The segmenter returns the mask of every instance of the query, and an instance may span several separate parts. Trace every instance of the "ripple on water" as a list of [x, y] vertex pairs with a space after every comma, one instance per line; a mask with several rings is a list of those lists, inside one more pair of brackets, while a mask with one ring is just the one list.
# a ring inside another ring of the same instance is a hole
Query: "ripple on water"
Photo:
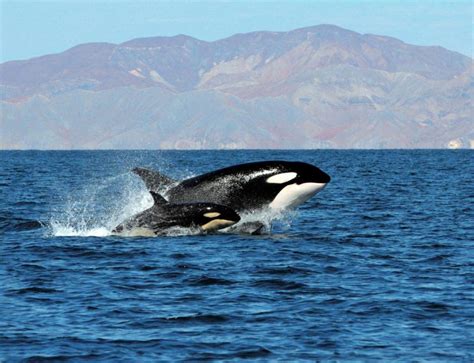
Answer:
[[235, 281], [225, 279], [221, 278], [217, 278], [208, 276], [201, 276], [197, 277], [192, 277], [184, 281], [186, 283], [191, 286], [202, 286], [221, 285], [231, 285], [235, 283]]

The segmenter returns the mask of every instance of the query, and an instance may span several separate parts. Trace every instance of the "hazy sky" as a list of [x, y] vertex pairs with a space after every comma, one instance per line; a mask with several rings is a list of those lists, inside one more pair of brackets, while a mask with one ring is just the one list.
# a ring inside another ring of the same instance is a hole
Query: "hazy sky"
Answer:
[[439, 45], [472, 56], [473, 46], [473, 7], [470, 1], [402, 1], [350, 1], [140, 1], [16, 1], [0, 0], [0, 31], [1, 43], [0, 62], [16, 59], [24, 59], [46, 54], [60, 52], [80, 43], [91, 42], [106, 42], [119, 43], [133, 38], [162, 35], [186, 34], [204, 40], [214, 40], [238, 33], [260, 30], [284, 31], [319, 24], [333, 24], [358, 32], [393, 36], [409, 43], [421, 45]]

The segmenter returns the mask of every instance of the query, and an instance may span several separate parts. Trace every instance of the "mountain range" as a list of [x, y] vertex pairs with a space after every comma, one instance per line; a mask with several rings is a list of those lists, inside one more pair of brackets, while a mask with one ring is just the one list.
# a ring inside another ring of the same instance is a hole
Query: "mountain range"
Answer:
[[0, 149], [141, 149], [302, 148], [474, 148], [473, 91], [473, 59], [437, 46], [415, 46], [390, 37], [358, 33], [331, 25], [319, 25], [285, 32], [262, 31], [235, 35], [224, 39], [208, 42], [183, 35], [134, 39], [120, 44], [100, 43], [82, 44], [60, 53], [0, 64]]

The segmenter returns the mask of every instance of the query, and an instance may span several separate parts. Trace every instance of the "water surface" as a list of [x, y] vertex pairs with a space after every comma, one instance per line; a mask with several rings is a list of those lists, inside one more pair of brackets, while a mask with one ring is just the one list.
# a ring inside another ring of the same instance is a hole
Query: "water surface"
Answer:
[[[0, 152], [0, 361], [50, 358], [79, 361], [234, 360], [291, 361], [318, 360], [345, 361], [472, 361], [474, 357], [474, 153], [470, 151], [188, 151]], [[125, 217], [146, 208], [152, 201], [140, 180], [129, 171], [134, 166], [151, 166], [179, 179], [238, 163], [272, 159], [298, 160], [314, 163], [333, 177], [327, 188], [296, 211], [276, 223], [271, 234], [260, 236], [228, 235], [221, 234], [146, 238], [125, 238], [109, 235], [110, 230]]]

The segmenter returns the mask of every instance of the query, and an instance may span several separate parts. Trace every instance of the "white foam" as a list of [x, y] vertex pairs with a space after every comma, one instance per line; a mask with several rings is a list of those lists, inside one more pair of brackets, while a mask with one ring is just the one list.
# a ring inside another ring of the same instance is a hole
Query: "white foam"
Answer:
[[[245, 225], [247, 223], [257, 222], [263, 224], [266, 233], [271, 234], [276, 225], [278, 229], [287, 229], [291, 226], [292, 220], [297, 213], [295, 210], [277, 210], [269, 208], [265, 208], [259, 210], [249, 211], [240, 215], [241, 219], [238, 223], [226, 229], [220, 230], [220, 232], [227, 233], [233, 233], [234, 229], [239, 230], [239, 226]], [[251, 231], [247, 231], [248, 233], [253, 232]]]
[[69, 237], [73, 236], [88, 237], [105, 237], [111, 235], [111, 231], [108, 229], [103, 227], [87, 229], [76, 229], [73, 227], [67, 227], [60, 225], [52, 225], [53, 235], [56, 236], [62, 236]]
[[138, 179], [128, 174], [123, 174], [116, 177], [107, 178], [97, 184], [87, 186], [83, 190], [66, 197], [62, 208], [50, 218], [49, 229], [49, 235], [56, 236], [104, 237], [111, 235], [112, 229], [127, 218], [152, 206], [154, 200]]

